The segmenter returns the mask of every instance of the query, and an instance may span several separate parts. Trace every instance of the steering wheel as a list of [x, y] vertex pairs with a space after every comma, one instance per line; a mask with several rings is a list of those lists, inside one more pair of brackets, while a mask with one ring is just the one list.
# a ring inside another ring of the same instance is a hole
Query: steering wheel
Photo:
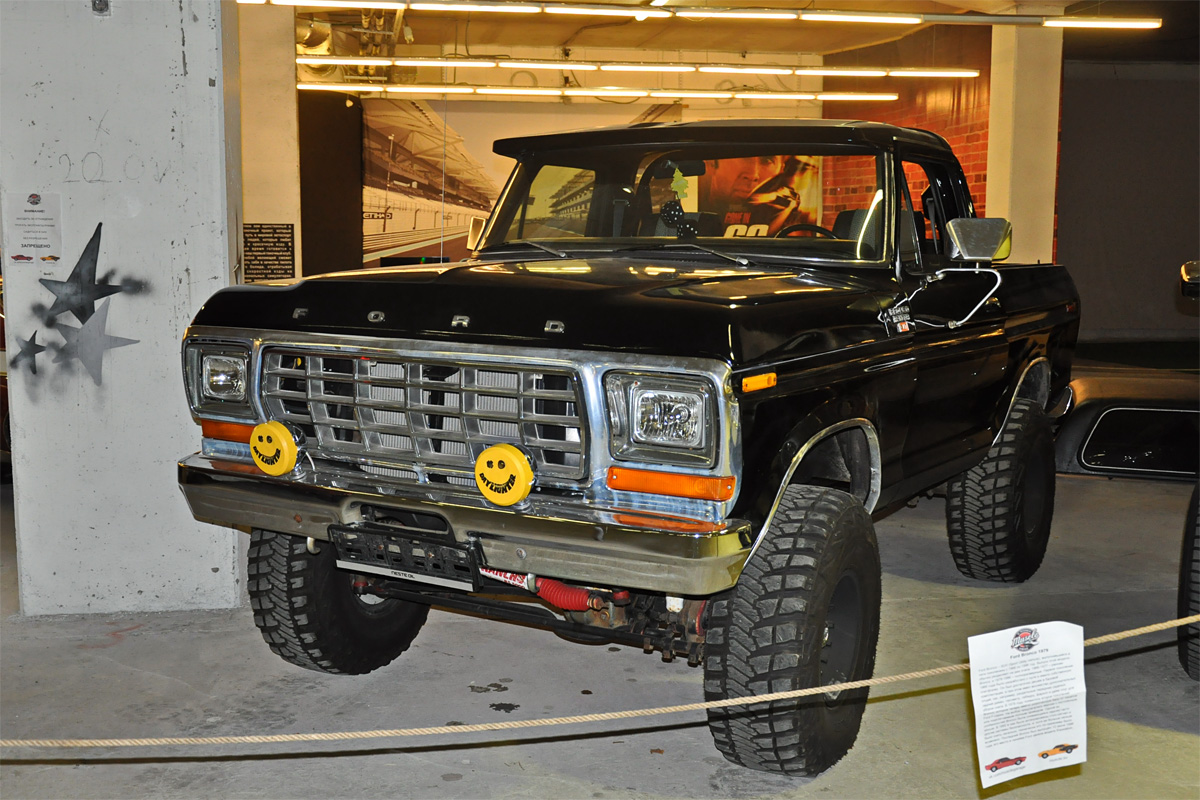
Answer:
[[830, 238], [838, 238], [832, 231], [823, 227], [817, 225], [805, 223], [798, 223], [786, 226], [776, 233], [774, 238], [781, 238], [786, 237], [793, 233], [801, 231], [808, 231]]

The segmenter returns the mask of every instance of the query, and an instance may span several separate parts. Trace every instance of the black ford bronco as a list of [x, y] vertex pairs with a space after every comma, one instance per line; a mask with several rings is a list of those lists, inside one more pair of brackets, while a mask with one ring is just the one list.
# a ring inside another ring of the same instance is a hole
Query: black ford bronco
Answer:
[[[453, 264], [346, 272], [278, 285], [237, 286], [220, 291], [201, 308], [182, 343], [186, 393], [202, 432], [202, 450], [179, 462], [179, 482], [196, 517], [250, 530], [249, 587], [256, 622], [271, 649], [295, 665], [333, 673], [364, 673], [390, 663], [414, 641], [431, 605], [537, 624], [583, 641], [623, 641], [703, 665], [705, 698], [724, 699], [860, 679], [872, 674], [880, 613], [880, 564], [871, 516], [945, 483], [950, 554], [963, 574], [993, 581], [1024, 581], [1037, 570], [1047, 546], [1055, 483], [1050, 418], [1066, 401], [1078, 321], [1078, 293], [1060, 266], [1003, 264], [1012, 234], [1005, 220], [977, 219], [964, 174], [946, 142], [933, 133], [865, 122], [773, 120], [651, 124], [498, 141], [494, 149], [518, 162], [491, 217], [471, 230], [472, 260]], [[861, 689], [710, 711], [711, 733], [724, 756], [749, 768], [816, 775], [844, 756], [856, 737], [868, 692]]]

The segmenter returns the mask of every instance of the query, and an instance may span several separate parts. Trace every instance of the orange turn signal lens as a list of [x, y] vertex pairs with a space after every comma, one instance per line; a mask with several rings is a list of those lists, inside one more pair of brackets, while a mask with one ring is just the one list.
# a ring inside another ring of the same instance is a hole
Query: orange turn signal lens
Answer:
[[777, 374], [773, 372], [743, 378], [742, 383], [742, 388], [743, 392], [752, 392], [767, 388], [774, 387], [777, 383]]
[[202, 436], [208, 438], [243, 443], [248, 443], [251, 438], [251, 434], [254, 429], [254, 425], [208, 420], [201, 420]]
[[610, 489], [716, 501], [725, 501], [733, 497], [737, 479], [731, 476], [713, 477], [630, 469], [610, 466], [607, 476], [607, 484]]

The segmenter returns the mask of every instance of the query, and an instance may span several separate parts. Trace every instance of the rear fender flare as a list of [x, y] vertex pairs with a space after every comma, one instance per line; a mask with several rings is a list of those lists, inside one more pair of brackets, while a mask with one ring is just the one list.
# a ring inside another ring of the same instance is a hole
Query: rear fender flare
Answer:
[[1048, 407], [1051, 384], [1051, 366], [1049, 360], [1044, 357], [1037, 357], [1028, 363], [1022, 372], [994, 438], [992, 444], [996, 444], [1010, 417], [1013, 406], [1018, 399], [1026, 399], [1034, 401], [1043, 411]]

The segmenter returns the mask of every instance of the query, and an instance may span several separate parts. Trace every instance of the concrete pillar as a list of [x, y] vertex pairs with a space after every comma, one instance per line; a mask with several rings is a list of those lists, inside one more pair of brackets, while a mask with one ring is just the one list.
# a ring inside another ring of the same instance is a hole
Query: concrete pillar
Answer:
[[[293, 232], [294, 276], [301, 275], [301, 221], [299, 147], [296, 86], [294, 9], [289, 6], [261, 5], [238, 5], [238, 17], [241, 87], [242, 167], [244, 222], [249, 225], [290, 225]], [[253, 226], [247, 239], [253, 244]]]
[[[5, 223], [3, 245], [20, 597], [25, 614], [138, 611], [235, 606], [240, 600], [236, 533], [194, 521], [176, 485], [176, 459], [199, 448], [199, 429], [190, 417], [181, 382], [179, 344], [185, 326], [210, 293], [230, 283], [240, 211], [236, 13], [232, 2], [201, 0], [162, 2], [2, 0], [0, 6], [0, 213]], [[12, 224], [32, 207], [49, 224], [57, 216], [62, 247], [35, 251], [31, 260], [19, 260]]]
[[[1051, 262], [1053, 248], [1062, 53], [1062, 28], [993, 26], [992, 40], [986, 212], [989, 217], [1005, 217], [1013, 224], [1013, 247], [1010, 263]], [[1029, 10], [1022, 5], [1021, 13], [1044, 13]]]

